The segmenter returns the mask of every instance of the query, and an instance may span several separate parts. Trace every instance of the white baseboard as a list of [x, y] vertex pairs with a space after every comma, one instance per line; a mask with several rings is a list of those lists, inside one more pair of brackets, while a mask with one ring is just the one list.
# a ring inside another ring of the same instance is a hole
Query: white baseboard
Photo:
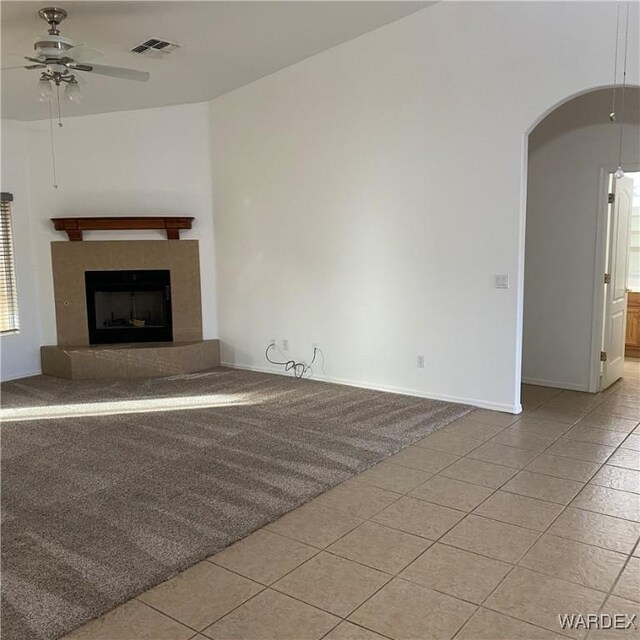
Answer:
[[42, 370], [37, 370], [37, 371], [21, 373], [6, 375], [8, 376], [2, 376], [0, 379], [1, 382], [5, 382], [18, 379], [40, 375], [42, 374]]
[[[522, 412], [521, 405], [512, 405], [489, 402], [473, 398], [469, 398], [433, 393], [415, 389], [409, 389], [332, 377], [320, 375], [313, 375], [310, 379], [324, 382], [349, 386], [423, 398], [470, 405], [481, 408], [508, 413], [517, 414]], [[221, 362], [221, 366], [237, 369], [292, 377], [293, 375], [280, 370], [267, 367], [261, 367], [242, 365], [226, 362]]]
[[589, 392], [588, 385], [582, 384], [578, 384], [566, 382], [523, 377], [522, 379], [522, 383], [538, 386], [548, 387], [574, 391]]

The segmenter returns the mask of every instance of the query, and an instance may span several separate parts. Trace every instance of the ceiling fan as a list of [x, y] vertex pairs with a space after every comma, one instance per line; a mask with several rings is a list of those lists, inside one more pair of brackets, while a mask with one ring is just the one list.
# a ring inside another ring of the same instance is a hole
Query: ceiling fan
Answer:
[[90, 73], [122, 79], [145, 82], [151, 77], [148, 72], [93, 63], [92, 59], [104, 55], [99, 51], [83, 44], [76, 45], [73, 40], [60, 34], [59, 25], [68, 15], [66, 10], [58, 7], [46, 7], [39, 10], [38, 15], [49, 24], [48, 34], [36, 37], [34, 44], [35, 55], [23, 57], [33, 64], [3, 68], [2, 71], [14, 69], [42, 70], [38, 86], [41, 99], [45, 100], [53, 97], [53, 89], [51, 82], [57, 87], [66, 86], [65, 97], [72, 101], [77, 101], [81, 98], [78, 83], [82, 78], [77, 72]]

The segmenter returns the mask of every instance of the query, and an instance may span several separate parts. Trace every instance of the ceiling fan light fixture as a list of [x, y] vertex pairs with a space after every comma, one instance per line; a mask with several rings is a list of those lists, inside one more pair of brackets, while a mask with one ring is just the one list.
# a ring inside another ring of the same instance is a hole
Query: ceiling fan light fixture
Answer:
[[41, 77], [38, 83], [38, 89], [40, 101], [45, 101], [53, 97], [53, 90], [50, 81], [45, 77]]
[[74, 103], [78, 103], [81, 101], [82, 97], [81, 91], [78, 83], [75, 79], [67, 84], [65, 91], [65, 99], [69, 101]]

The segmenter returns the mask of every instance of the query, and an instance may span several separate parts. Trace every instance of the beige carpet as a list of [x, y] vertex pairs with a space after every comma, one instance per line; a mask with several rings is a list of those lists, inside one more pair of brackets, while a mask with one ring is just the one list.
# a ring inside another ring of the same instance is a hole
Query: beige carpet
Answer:
[[6, 640], [52, 639], [58, 637], [218, 550], [468, 412], [471, 407], [280, 376], [219, 369], [208, 372], [153, 380], [76, 382], [40, 376], [2, 384], [4, 423], [2, 429], [2, 637]]

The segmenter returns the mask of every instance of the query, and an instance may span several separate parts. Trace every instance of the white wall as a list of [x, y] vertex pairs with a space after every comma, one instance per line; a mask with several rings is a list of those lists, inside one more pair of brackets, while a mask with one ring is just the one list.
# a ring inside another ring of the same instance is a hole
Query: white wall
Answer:
[[[602, 167], [616, 168], [618, 161], [620, 128], [605, 121], [611, 107], [611, 91], [603, 90], [584, 95], [564, 105], [540, 123], [530, 137], [526, 247], [523, 359], [523, 379], [532, 383], [584, 391], [588, 391], [592, 353], [592, 330], [596, 269], [596, 239], [598, 220], [602, 218], [606, 193], [599, 193]], [[631, 89], [627, 92], [625, 125], [624, 164], [640, 164], [639, 89]]]
[[[289, 338], [292, 358], [308, 358], [315, 341], [325, 353], [325, 378], [519, 411], [519, 392], [527, 132], [544, 113], [573, 94], [611, 82], [616, 6], [606, 2], [539, 3], [535, 2], [442, 2], [214, 100], [211, 105], [212, 148], [219, 283], [220, 334], [225, 362], [248, 368], [265, 368], [263, 351], [270, 338]], [[638, 4], [632, 6], [629, 82], [638, 82]], [[510, 274], [510, 290], [492, 289], [494, 273]], [[416, 368], [416, 354], [426, 355], [426, 369]]]
[[[65, 119], [62, 130], [55, 127], [58, 189], [53, 189], [48, 121], [28, 122], [28, 157], [31, 179], [31, 209], [33, 244], [36, 256], [37, 278], [31, 293], [39, 300], [42, 320], [42, 344], [56, 344], [50, 244], [52, 240], [65, 241], [67, 236], [54, 230], [50, 218], [58, 216], [177, 215], [195, 216], [193, 230], [181, 232], [181, 237], [199, 239], [200, 245], [204, 338], [217, 338], [217, 320], [213, 232], [208, 105], [202, 103], [173, 107], [112, 113]], [[85, 234], [85, 239], [150, 239], [167, 237], [161, 232], [90, 232]]]
[[0, 358], [2, 379], [18, 378], [40, 373], [40, 358], [39, 354], [40, 340], [39, 306], [34, 290], [35, 276], [34, 253], [31, 235], [31, 223], [27, 169], [26, 136], [25, 123], [5, 120], [2, 123], [1, 147], [2, 151], [1, 178], [2, 186], [1, 190], [12, 193], [15, 197], [12, 206], [12, 225], [20, 326], [19, 333], [0, 336]]

